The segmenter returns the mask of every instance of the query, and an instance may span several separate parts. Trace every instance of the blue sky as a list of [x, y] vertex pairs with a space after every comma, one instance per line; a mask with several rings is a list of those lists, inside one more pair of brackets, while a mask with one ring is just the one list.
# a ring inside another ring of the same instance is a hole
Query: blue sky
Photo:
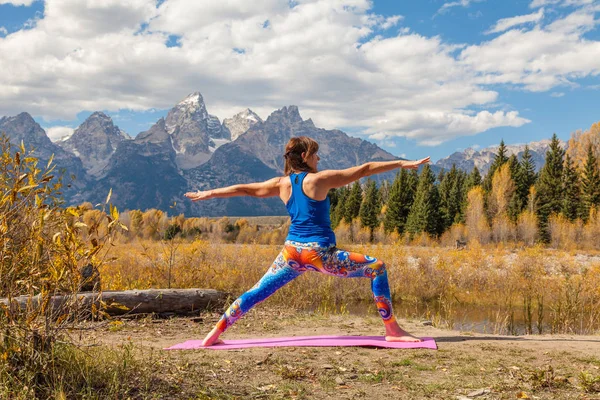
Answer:
[[424, 0], [420, 1], [362, 0], [232, 0], [227, 2], [171, 0], [105, 0], [0, 0], [0, 117], [27, 111], [55, 138], [73, 131], [92, 111], [101, 110], [112, 116], [116, 124], [132, 136], [148, 128], [191, 92], [202, 92], [208, 111], [222, 120], [248, 107], [265, 119], [271, 112], [286, 105], [297, 104], [304, 119], [312, 118], [317, 126], [329, 129], [337, 128], [373, 142], [396, 155], [412, 159], [430, 155], [434, 161], [466, 147], [484, 148], [504, 140], [507, 144], [537, 141], [556, 134], [565, 141], [577, 129], [586, 130], [600, 119], [597, 99], [600, 92], [600, 0]]

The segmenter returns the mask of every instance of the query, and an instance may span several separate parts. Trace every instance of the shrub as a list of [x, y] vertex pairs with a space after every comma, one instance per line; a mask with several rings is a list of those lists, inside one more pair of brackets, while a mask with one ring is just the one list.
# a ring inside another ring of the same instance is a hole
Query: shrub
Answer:
[[[89, 206], [64, 208], [61, 198], [61, 179], [54, 176], [55, 168], [51, 159], [45, 167], [41, 168], [32, 151], [27, 152], [22, 144], [15, 152], [6, 136], [1, 136], [0, 141], [1, 154], [0, 163], [0, 278], [0, 323], [0, 387], [19, 393], [28, 388], [27, 398], [48, 398], [56, 382], [60, 382], [60, 371], [49, 367], [62, 364], [56, 357], [55, 346], [58, 341], [64, 342], [65, 330], [96, 309], [86, 310], [79, 306], [76, 294], [84, 283], [80, 278], [80, 268], [91, 265], [97, 268], [105, 257], [103, 246], [110, 237], [109, 233], [118, 226], [118, 211], [111, 206], [110, 216], [103, 213], [107, 231], [104, 236], [98, 234], [99, 222], [90, 227], [82, 222], [83, 216]], [[56, 301], [55, 295], [61, 295], [61, 301]], [[84, 236], [92, 238], [83, 242]]]

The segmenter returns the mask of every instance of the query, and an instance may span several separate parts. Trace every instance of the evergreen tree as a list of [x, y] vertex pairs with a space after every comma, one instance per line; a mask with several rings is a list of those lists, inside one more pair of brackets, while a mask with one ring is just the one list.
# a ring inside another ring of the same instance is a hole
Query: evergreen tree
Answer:
[[370, 242], [372, 242], [374, 238], [374, 231], [379, 225], [379, 215], [381, 207], [380, 195], [375, 181], [368, 179], [366, 186], [365, 195], [360, 207], [359, 215], [362, 227], [368, 227], [370, 232]]
[[331, 188], [328, 193], [328, 195], [330, 202], [330, 209], [334, 209], [338, 202], [340, 188]]
[[362, 202], [362, 189], [359, 181], [355, 181], [351, 188], [345, 203], [344, 214], [344, 221], [349, 224], [353, 222], [351, 221], [357, 217], [358, 217], [360, 210], [360, 206]]
[[414, 200], [415, 184], [417, 180], [414, 175], [415, 171], [410, 172], [406, 169], [402, 169], [397, 174], [391, 187], [386, 205], [387, 205], [384, 221], [384, 227], [387, 232], [395, 230], [400, 234], [404, 233], [407, 218], [412, 204]]
[[518, 183], [517, 182], [520, 178], [522, 176], [521, 165], [518, 161], [516, 155], [512, 155], [508, 160], [510, 173], [515, 189], [509, 201], [507, 210], [507, 214], [512, 221], [516, 221], [520, 213], [523, 206], [523, 203], [517, 190]]
[[489, 193], [491, 190], [493, 175], [502, 165], [508, 161], [507, 150], [503, 140], [501, 140], [497, 153], [495, 154], [494, 159], [485, 178], [483, 182], [483, 188], [485, 193]]
[[411, 170], [409, 173], [407, 181], [409, 186], [413, 193], [413, 198], [415, 193], [418, 185], [419, 179], [419, 172], [416, 170]]
[[481, 175], [477, 167], [475, 165], [473, 169], [471, 172], [468, 176], [465, 185], [465, 192], [468, 193], [473, 187], [482, 185], [482, 180]]
[[577, 173], [576, 167], [567, 153], [565, 160], [562, 180], [563, 188], [563, 196], [564, 194], [561, 213], [572, 222], [578, 217], [581, 206], [581, 202], [579, 181], [579, 177]]
[[562, 189], [563, 159], [565, 151], [561, 147], [558, 137], [554, 133], [549, 149], [546, 154], [544, 166], [540, 172], [539, 178], [537, 182], [536, 209], [540, 233], [540, 237], [545, 243], [549, 242], [548, 222], [550, 215], [560, 212], [562, 207]]
[[443, 168], [438, 172], [437, 181], [439, 183], [441, 183], [443, 181], [444, 177], [446, 174], [445, 170]]
[[349, 194], [349, 190], [345, 185], [344, 187], [338, 188], [335, 193], [336, 200], [334, 205], [334, 201], [331, 201], [330, 213], [330, 217], [333, 229], [335, 229], [343, 219], [344, 217], [346, 200]]
[[444, 231], [450, 227], [454, 221], [454, 219], [458, 209], [458, 205], [455, 198], [452, 197], [452, 190], [456, 185], [458, 174], [457, 170], [454, 164], [448, 173], [442, 175], [442, 178], [439, 185], [440, 213], [441, 230]]
[[520, 165], [517, 156], [513, 154], [509, 157], [508, 161], [511, 174], [511, 178], [514, 180], [516, 175], [518, 174], [520, 167]]
[[407, 219], [406, 230], [412, 234], [423, 232], [436, 236], [441, 233], [441, 226], [439, 212], [439, 195], [437, 186], [435, 184], [435, 177], [429, 165], [425, 165], [421, 172], [419, 179], [414, 201]]
[[518, 213], [520, 214], [527, 206], [530, 187], [535, 184], [537, 177], [535, 170], [535, 163], [532, 158], [528, 145], [526, 145], [522, 157], [518, 171], [514, 178], [515, 186], [515, 194], [518, 207]]
[[590, 208], [600, 206], [600, 173], [598, 170], [598, 163], [593, 150], [593, 146], [590, 144], [588, 148], [587, 158], [585, 163], [581, 181], [582, 197], [582, 208], [581, 215], [586, 222], [589, 217]]
[[457, 170], [457, 175], [452, 186], [450, 196], [452, 207], [450, 207], [450, 214], [453, 215], [452, 219], [452, 223], [462, 223], [465, 221], [466, 199], [467, 191], [465, 191], [465, 187], [467, 178], [467, 173], [461, 170]]

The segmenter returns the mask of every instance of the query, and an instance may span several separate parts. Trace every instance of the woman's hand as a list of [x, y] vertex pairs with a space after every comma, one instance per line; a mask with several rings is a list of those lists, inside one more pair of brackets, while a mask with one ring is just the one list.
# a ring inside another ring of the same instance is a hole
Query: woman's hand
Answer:
[[204, 200], [211, 198], [211, 195], [210, 191], [198, 191], [194, 192], [188, 192], [183, 195], [193, 201], [197, 201]]
[[422, 159], [414, 161], [407, 161], [403, 163], [402, 168], [409, 169], [418, 169], [419, 166], [423, 164], [431, 162], [430, 161], [430, 157], [427, 157]]

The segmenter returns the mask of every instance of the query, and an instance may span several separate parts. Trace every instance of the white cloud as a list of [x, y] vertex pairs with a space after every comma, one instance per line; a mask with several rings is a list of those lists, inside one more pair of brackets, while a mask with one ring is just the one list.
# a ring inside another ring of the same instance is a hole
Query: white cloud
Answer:
[[78, 39], [98, 37], [100, 35], [105, 35], [128, 32], [130, 34], [144, 22], [156, 15], [155, 0], [129, 0], [125, 2], [121, 0], [46, 0], [44, 25], [42, 29], [46, 32], [66, 38]]
[[484, 0], [459, 0], [457, 1], [447, 2], [443, 4], [437, 12], [437, 14], [443, 14], [447, 12], [450, 8], [459, 7], [467, 7], [472, 3], [486, 1]]
[[562, 97], [566, 94], [563, 92], [552, 92], [550, 95], [551, 97], [558, 98]]
[[384, 29], [388, 29], [392, 27], [397, 25], [397, 24], [402, 18], [402, 16], [393, 16], [385, 19], [385, 21], [381, 24], [381, 28]]
[[378, 121], [370, 130], [386, 132], [386, 136], [401, 136], [417, 140], [424, 145], [436, 146], [452, 138], [463, 136], [469, 136], [477, 134], [498, 126], [506, 126], [519, 127], [531, 121], [518, 116], [516, 111], [505, 112], [499, 111], [492, 113], [488, 111], [482, 111], [472, 115], [467, 115], [463, 113], [453, 112], [427, 111], [416, 111], [408, 113], [404, 111], [391, 111], [386, 115], [386, 119]]
[[490, 41], [468, 47], [460, 54], [460, 59], [479, 74], [476, 82], [480, 84], [503, 84], [516, 85], [530, 91], [545, 91], [561, 85], [572, 85], [574, 80], [584, 77], [598, 76], [600, 72], [600, 60], [597, 56], [600, 52], [600, 42], [583, 38], [583, 34], [594, 28], [598, 23], [594, 18], [594, 12], [588, 8], [583, 7], [545, 26], [538, 26], [530, 30], [510, 30]]
[[3, 26], [0, 26], [0, 35], [6, 35], [8, 34], [8, 30]]
[[73, 134], [74, 130], [73, 128], [65, 126], [55, 126], [51, 127], [45, 128], [47, 134], [51, 141], [55, 142], [66, 139]]
[[501, 19], [486, 33], [488, 34], [502, 32], [507, 30], [515, 26], [521, 25], [534, 22], [537, 23], [543, 18], [544, 14], [544, 9], [542, 8], [535, 13], [508, 18]]
[[564, 0], [533, 0], [530, 4], [530, 8], [535, 8], [542, 7], [550, 5], [554, 5]]
[[530, 8], [535, 8], [542, 7], [550, 5], [569, 6], [573, 6], [577, 7], [594, 4], [598, 0], [533, 0], [530, 4]]
[[5, 4], [10, 4], [14, 6], [29, 6], [37, 0], [0, 0], [0, 5]]
[[[168, 0], [156, 8], [156, 0], [108, 1], [82, 0], [46, 0], [44, 17], [31, 29], [11, 33], [0, 40], [0, 115], [14, 115], [23, 110], [49, 120], [69, 120], [82, 110], [143, 110], [168, 108], [196, 89], [202, 92], [210, 112], [224, 119], [247, 107], [264, 116], [285, 105], [298, 104], [302, 115], [324, 128], [346, 127], [365, 127], [365, 135], [380, 135], [387, 142], [398, 136], [412, 138], [422, 143], [437, 144], [459, 136], [472, 135], [499, 126], [521, 126], [529, 121], [514, 110], [497, 110], [503, 104], [497, 92], [488, 88], [488, 84], [518, 85], [526, 90], [546, 90], [569, 83], [569, 79], [597, 74], [599, 43], [581, 38], [582, 32], [594, 25], [587, 12], [568, 16], [550, 25], [525, 31], [510, 30], [478, 46], [448, 45], [439, 37], [421, 36], [404, 27], [390, 37], [375, 36], [381, 30], [396, 26], [403, 19], [398, 16], [386, 18], [370, 13], [372, 2], [368, 0], [300, 0], [290, 6], [287, 0], [246, 1]], [[168, 48], [165, 44], [169, 35], [180, 36], [181, 47]]]

